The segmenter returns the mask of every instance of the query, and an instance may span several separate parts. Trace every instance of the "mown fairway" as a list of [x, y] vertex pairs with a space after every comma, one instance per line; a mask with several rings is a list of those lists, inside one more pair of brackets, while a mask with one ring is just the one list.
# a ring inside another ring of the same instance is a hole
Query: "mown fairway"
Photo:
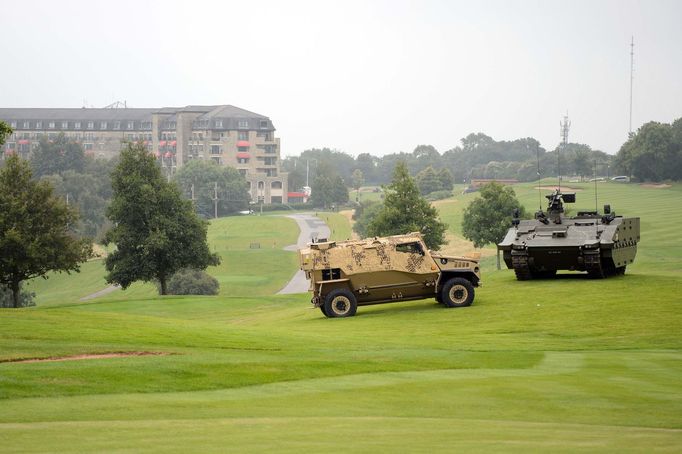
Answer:
[[[2, 451], [123, 451], [428, 452], [485, 451], [500, 452], [555, 451], [678, 452], [682, 448], [682, 252], [677, 236], [682, 217], [677, 208], [682, 200], [682, 187], [649, 190], [632, 185], [600, 185], [601, 203], [610, 202], [616, 213], [641, 215], [643, 232], [638, 257], [625, 276], [597, 282], [572, 273], [553, 281], [516, 282], [511, 271], [494, 271], [494, 257], [484, 261], [484, 284], [471, 308], [447, 310], [429, 301], [361, 308], [355, 318], [332, 320], [309, 308], [307, 295], [268, 297], [295, 267], [295, 255], [278, 249], [295, 241], [296, 233], [289, 220], [272, 217], [257, 218], [258, 226], [229, 227], [229, 222], [245, 222], [256, 217], [225, 219], [211, 229], [212, 242], [224, 257], [234, 254], [235, 260], [214, 271], [224, 287], [219, 297], [156, 297], [151, 286], [78, 305], [72, 295], [29, 310], [0, 311], [0, 360], [125, 351], [163, 352], [167, 355], [36, 363], [0, 362], [0, 436]], [[442, 215], [458, 231], [462, 209], [476, 194], [468, 194], [440, 204]], [[520, 185], [516, 193], [534, 211], [538, 196], [532, 185]], [[575, 209], [595, 206], [591, 186], [585, 184]], [[249, 250], [249, 231], [264, 245], [276, 238], [277, 247]], [[247, 279], [262, 279], [270, 279], [250, 286]]]

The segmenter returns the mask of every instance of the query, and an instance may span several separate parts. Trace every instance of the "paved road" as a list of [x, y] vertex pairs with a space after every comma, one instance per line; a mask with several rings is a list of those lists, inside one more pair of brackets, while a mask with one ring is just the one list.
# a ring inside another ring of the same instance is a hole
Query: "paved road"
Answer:
[[[304, 214], [296, 214], [287, 216], [295, 220], [299, 226], [300, 232], [298, 239], [297, 244], [291, 245], [284, 248], [285, 250], [294, 251], [306, 246], [312, 239], [325, 238], [329, 238], [331, 232], [328, 226], [319, 218], [312, 215]], [[279, 294], [306, 293], [309, 287], [309, 282], [306, 280], [304, 271], [298, 270], [294, 276], [284, 288], [277, 293]]]
[[112, 285], [100, 291], [99, 291], [81, 298], [80, 297], [79, 301], [86, 301], [106, 295], [120, 289], [120, 286], [116, 285]]

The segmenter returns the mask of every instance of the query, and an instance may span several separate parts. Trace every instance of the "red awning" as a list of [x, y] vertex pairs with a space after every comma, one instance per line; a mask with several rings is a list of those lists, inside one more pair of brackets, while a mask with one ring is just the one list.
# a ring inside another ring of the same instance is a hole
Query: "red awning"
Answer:
[[166, 146], [166, 142], [164, 139], [163, 141], [159, 141], [159, 146], [161, 147]]
[[173, 156], [174, 155], [170, 152], [166, 152], [164, 155], [165, 158], [172, 158]]
[[250, 143], [247, 141], [241, 140], [237, 142], [237, 146], [240, 147], [250, 147]]
[[167, 144], [170, 146], [175, 147], [177, 143], [178, 142], [174, 140], [172, 141], [171, 141]]
[[30, 143], [29, 140], [21, 139], [23, 140], [18, 140], [18, 142], [16, 143], [20, 144], [25, 145], [23, 144], [28, 144]]
[[301, 192], [288, 192], [288, 197], [291, 198], [303, 198], [307, 197], [305, 193]]
[[239, 159], [248, 159], [250, 158], [250, 154], [247, 152], [238, 152], [236, 156]]

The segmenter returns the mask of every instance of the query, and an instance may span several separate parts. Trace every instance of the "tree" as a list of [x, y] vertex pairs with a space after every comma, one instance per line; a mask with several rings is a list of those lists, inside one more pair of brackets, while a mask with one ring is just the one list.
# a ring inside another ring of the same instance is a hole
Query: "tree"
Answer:
[[483, 186], [478, 197], [465, 209], [463, 214], [462, 229], [463, 236], [473, 242], [475, 247], [479, 248], [489, 243], [497, 244], [503, 239], [511, 224], [513, 210], [518, 209], [521, 217], [525, 217], [525, 209], [516, 198], [514, 190], [510, 187], [493, 182]]
[[452, 174], [448, 168], [442, 168], [437, 172], [437, 176], [441, 184], [442, 188], [441, 190], [452, 191], [453, 187], [454, 179]]
[[419, 172], [416, 176], [416, 183], [422, 195], [427, 195], [433, 192], [444, 190], [443, 185], [438, 173], [434, 169], [434, 168], [430, 166]]
[[355, 209], [353, 217], [355, 221], [353, 225], [353, 230], [362, 238], [368, 237], [367, 228], [368, 226], [383, 208], [383, 204], [381, 202], [369, 200], [371, 201], [361, 201]]
[[22, 281], [46, 275], [49, 271], [64, 272], [79, 271], [80, 264], [88, 259], [92, 254], [91, 240], [85, 239], [76, 239], [69, 231], [69, 226], [79, 221], [77, 212], [66, 205], [64, 200], [54, 196], [52, 188], [48, 182], [33, 180], [30, 165], [16, 156], [11, 156], [6, 160], [6, 164], [0, 171], [0, 283], [8, 287], [12, 292], [13, 307], [20, 307], [20, 288]]
[[447, 226], [438, 220], [438, 212], [420, 194], [414, 179], [410, 177], [407, 166], [404, 162], [400, 162], [395, 168], [392, 182], [387, 191], [383, 207], [367, 227], [367, 235], [372, 236], [382, 236], [408, 233], [418, 231], [422, 233], [425, 243], [430, 249], [437, 250], [445, 243], [444, 234]]
[[113, 199], [106, 213], [115, 226], [105, 235], [105, 243], [114, 242], [117, 249], [106, 257], [107, 282], [119, 284], [124, 290], [136, 281], [158, 281], [161, 295], [167, 294], [167, 280], [177, 271], [183, 268], [204, 269], [210, 265], [217, 265], [221, 261], [216, 254], [211, 254], [206, 240], [207, 223], [196, 216], [190, 201], [183, 199], [177, 186], [164, 178], [153, 156], [141, 144], [129, 144], [121, 153], [120, 162], [112, 174]]
[[2, 121], [0, 121], [0, 145], [4, 144], [5, 142], [6, 137], [7, 137], [12, 134], [12, 130], [8, 124]]
[[216, 183], [218, 192], [218, 215], [221, 216], [247, 209], [250, 198], [247, 189], [247, 183], [245, 179], [236, 169], [219, 165], [212, 161], [193, 160], [180, 168], [176, 175], [175, 180], [187, 196], [191, 197], [191, 188], [194, 184], [195, 207], [197, 212], [207, 217], [214, 217], [214, 202]]
[[68, 170], [72, 170], [82, 174], [85, 164], [85, 155], [83, 149], [80, 144], [69, 140], [62, 132], [54, 141], [48, 140], [47, 136], [43, 135], [36, 150], [32, 153], [31, 160], [31, 164], [33, 172], [36, 177], [53, 174], [60, 174]]
[[343, 179], [336, 173], [334, 169], [326, 164], [321, 164], [318, 168], [317, 174], [311, 186], [311, 195], [310, 202], [313, 206], [326, 208], [335, 204], [342, 204], [348, 202], [349, 198], [348, 189], [344, 183]]
[[359, 190], [364, 184], [364, 175], [361, 169], [355, 169], [353, 172], [352, 177], [353, 187], [356, 191], [356, 202], [359, 201]]
[[642, 181], [659, 181], [668, 179], [677, 180], [682, 179], [682, 127], [678, 118], [672, 125], [655, 122], [646, 123], [622, 146], [616, 157], [616, 165], [617, 171], [633, 176]]

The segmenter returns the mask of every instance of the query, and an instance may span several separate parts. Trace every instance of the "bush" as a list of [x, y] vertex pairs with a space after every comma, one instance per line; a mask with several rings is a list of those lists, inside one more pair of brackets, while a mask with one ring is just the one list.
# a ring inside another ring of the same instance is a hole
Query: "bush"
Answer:
[[434, 201], [439, 200], [450, 198], [452, 195], [452, 190], [441, 190], [439, 191], [435, 191], [430, 193], [425, 196], [426, 200], [430, 201]]
[[177, 272], [169, 279], [167, 287], [167, 293], [173, 295], [214, 295], [218, 294], [219, 284], [217, 280], [204, 271], [196, 269], [184, 269]]
[[[0, 284], [0, 308], [13, 308], [12, 291], [8, 288]], [[34, 299], [36, 293], [20, 291], [19, 300], [19, 307], [29, 307], [36, 306]]]

